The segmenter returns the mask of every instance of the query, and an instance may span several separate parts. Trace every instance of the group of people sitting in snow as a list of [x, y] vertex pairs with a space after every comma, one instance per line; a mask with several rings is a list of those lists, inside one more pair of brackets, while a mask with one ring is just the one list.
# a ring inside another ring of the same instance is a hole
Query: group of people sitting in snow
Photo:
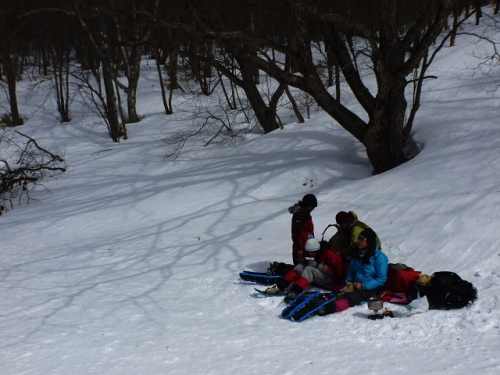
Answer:
[[367, 225], [359, 220], [354, 212], [339, 212], [336, 216], [337, 233], [328, 241], [319, 241], [314, 238], [314, 228], [311, 213], [317, 206], [317, 198], [312, 194], [307, 194], [294, 206], [289, 209], [293, 213], [291, 229], [293, 242], [292, 253], [294, 268], [277, 281], [277, 284], [267, 289], [267, 293], [282, 293], [286, 290], [289, 294], [297, 295], [303, 292], [310, 283], [326, 286], [337, 286], [341, 284], [345, 285], [340, 291], [339, 298], [332, 303], [326, 305], [319, 315], [325, 315], [341, 311], [367, 300], [371, 297], [379, 296], [387, 280], [389, 263], [388, 257], [381, 250], [381, 243], [376, 233]]

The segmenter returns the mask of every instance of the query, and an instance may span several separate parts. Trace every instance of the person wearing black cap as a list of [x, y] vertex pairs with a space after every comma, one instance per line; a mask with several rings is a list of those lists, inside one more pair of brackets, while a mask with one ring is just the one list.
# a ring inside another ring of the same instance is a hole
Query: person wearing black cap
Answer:
[[[364, 230], [371, 227], [358, 219], [357, 214], [352, 211], [348, 212], [342, 211], [337, 213], [336, 219], [338, 231], [329, 241], [330, 244], [335, 250], [344, 260], [348, 261], [352, 255], [353, 251], [358, 247], [358, 235]], [[382, 249], [381, 243], [378, 237], [375, 239], [380, 250]]]
[[293, 244], [292, 247], [292, 254], [293, 264], [296, 265], [300, 263], [304, 263], [306, 261], [304, 255], [305, 245], [308, 239], [314, 237], [314, 225], [312, 219], [311, 213], [317, 206], [317, 198], [312, 194], [307, 194], [296, 204], [289, 208], [289, 212], [293, 214], [291, 222], [291, 235]]
[[346, 286], [340, 291], [339, 298], [332, 303], [327, 304], [316, 313], [319, 315], [325, 315], [344, 310], [349, 307], [357, 305], [371, 297], [375, 297], [380, 295], [387, 280], [389, 260], [387, 256], [381, 252], [376, 241], [377, 235], [371, 228], [367, 228], [360, 233], [358, 237], [358, 247], [353, 252], [346, 278]]

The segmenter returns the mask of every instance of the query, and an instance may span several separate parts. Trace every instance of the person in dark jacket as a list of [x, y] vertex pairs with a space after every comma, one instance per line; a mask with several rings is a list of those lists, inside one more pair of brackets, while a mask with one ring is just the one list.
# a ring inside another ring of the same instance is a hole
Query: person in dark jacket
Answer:
[[304, 263], [306, 261], [304, 255], [305, 245], [308, 239], [314, 237], [314, 225], [312, 219], [311, 213], [317, 206], [317, 198], [312, 194], [307, 194], [296, 204], [288, 209], [293, 214], [291, 222], [291, 235], [293, 244], [292, 247], [292, 257], [294, 266], [300, 263]]
[[346, 278], [346, 286], [340, 291], [339, 298], [333, 302], [327, 304], [316, 313], [319, 315], [325, 315], [345, 310], [349, 307], [357, 305], [371, 297], [375, 297], [380, 295], [387, 280], [389, 260], [387, 256], [381, 252], [377, 243], [377, 235], [371, 228], [367, 228], [360, 233], [358, 239], [358, 248], [353, 252]]

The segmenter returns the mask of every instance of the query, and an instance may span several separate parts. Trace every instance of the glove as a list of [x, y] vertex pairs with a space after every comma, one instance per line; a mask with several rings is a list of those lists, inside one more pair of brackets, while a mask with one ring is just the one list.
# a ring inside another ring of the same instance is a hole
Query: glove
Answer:
[[310, 266], [316, 268], [318, 267], [318, 263], [315, 261], [311, 259], [309, 259], [308, 261], [307, 259], [308, 266]]
[[340, 293], [350, 293], [354, 291], [355, 289], [354, 284], [351, 282], [347, 282], [347, 283], [340, 291]]
[[318, 266], [318, 268], [321, 272], [325, 274], [330, 275], [332, 274], [332, 272], [327, 265], [326, 265], [322, 263]]

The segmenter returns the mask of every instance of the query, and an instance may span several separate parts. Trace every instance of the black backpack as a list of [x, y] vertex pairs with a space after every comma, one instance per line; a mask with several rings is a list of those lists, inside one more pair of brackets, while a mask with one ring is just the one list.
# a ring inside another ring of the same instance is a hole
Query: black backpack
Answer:
[[292, 265], [281, 262], [272, 262], [269, 267], [267, 271], [267, 274], [271, 276], [283, 276], [295, 267]]
[[477, 300], [477, 290], [470, 282], [463, 280], [460, 276], [453, 272], [445, 271], [440, 271], [434, 273], [431, 277], [431, 285], [425, 286], [412, 281], [412, 287], [414, 290], [415, 294], [426, 295], [429, 302], [429, 309], [435, 309], [445, 310], [452, 309], [457, 309], [465, 307]]

